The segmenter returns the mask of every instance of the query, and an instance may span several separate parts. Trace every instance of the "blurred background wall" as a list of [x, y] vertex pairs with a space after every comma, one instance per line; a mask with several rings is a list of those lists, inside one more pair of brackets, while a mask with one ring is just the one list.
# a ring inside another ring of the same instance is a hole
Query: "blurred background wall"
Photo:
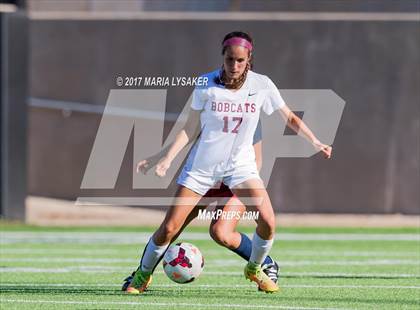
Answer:
[[130, 12], [138, 10], [143, 11], [248, 11], [252, 12], [263, 11], [301, 11], [324, 12], [352, 12], [356, 11], [365, 12], [415, 12], [419, 7], [418, 1], [414, 0], [405, 0], [401, 1], [389, 0], [279, 0], [266, 0], [262, 1], [258, 0], [120, 0], [116, 1], [108, 0], [26, 0], [28, 9], [32, 11], [113, 11]]
[[[419, 139], [420, 59], [418, 1], [153, 1], [78, 1], [28, 0], [26, 5], [30, 15], [30, 66], [30, 101], [28, 139], [28, 191], [33, 195], [71, 199], [88, 193], [80, 191], [80, 185], [99, 124], [103, 107], [117, 76], [193, 76], [216, 69], [221, 65], [220, 42], [227, 31], [240, 30], [250, 32], [255, 41], [255, 71], [269, 76], [280, 89], [331, 89], [347, 102], [334, 144], [334, 158], [328, 162], [317, 156], [308, 159], [282, 158], [277, 160], [268, 188], [275, 209], [282, 212], [345, 213], [392, 213], [419, 214]], [[144, 195], [144, 192], [131, 190], [131, 172], [132, 158], [130, 144], [117, 185], [117, 192], [124, 196]], [[191, 93], [192, 88], [168, 89], [167, 112], [179, 113]], [[172, 124], [168, 121], [165, 128], [168, 134]]]

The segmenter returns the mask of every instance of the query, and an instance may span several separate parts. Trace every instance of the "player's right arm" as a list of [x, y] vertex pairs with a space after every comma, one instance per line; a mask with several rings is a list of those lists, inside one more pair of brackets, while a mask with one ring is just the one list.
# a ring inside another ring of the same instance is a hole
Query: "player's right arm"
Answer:
[[[183, 129], [176, 135], [175, 140], [171, 145], [161, 152], [159, 154], [160, 159], [157, 162], [155, 171], [156, 175], [160, 177], [164, 177], [172, 162], [177, 155], [190, 141], [194, 141], [198, 135], [200, 131], [200, 115], [201, 111], [191, 109], [186, 123]], [[141, 160], [137, 165], [137, 174], [140, 170], [145, 174], [152, 164], [153, 160]]]
[[194, 141], [198, 135], [200, 130], [199, 131], [199, 127], [200, 115], [201, 111], [191, 109], [185, 126], [177, 135], [174, 142], [170, 147], [166, 155], [164, 156], [167, 161], [172, 162], [177, 155], [190, 141]]

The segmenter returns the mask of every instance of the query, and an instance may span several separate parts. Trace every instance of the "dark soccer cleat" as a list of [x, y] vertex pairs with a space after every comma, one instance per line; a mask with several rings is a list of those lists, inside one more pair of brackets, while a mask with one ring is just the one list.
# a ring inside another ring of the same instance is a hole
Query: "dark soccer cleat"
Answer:
[[277, 263], [278, 262], [273, 261], [273, 263], [267, 264], [262, 266], [263, 272], [275, 283], [277, 283], [280, 269]]
[[[277, 263], [278, 262], [273, 261], [273, 263], [263, 265], [262, 268], [263, 272], [275, 283], [277, 284], [278, 280], [279, 273], [280, 269]], [[258, 289], [259, 291], [263, 291], [259, 288]]]
[[132, 279], [127, 288], [125, 291], [130, 294], [139, 294], [144, 292], [152, 282], [152, 272], [146, 272], [142, 271], [140, 268], [133, 274]]
[[124, 282], [122, 286], [122, 291], [126, 291], [132, 280], [136, 271], [133, 271], [132, 274], [124, 279]]

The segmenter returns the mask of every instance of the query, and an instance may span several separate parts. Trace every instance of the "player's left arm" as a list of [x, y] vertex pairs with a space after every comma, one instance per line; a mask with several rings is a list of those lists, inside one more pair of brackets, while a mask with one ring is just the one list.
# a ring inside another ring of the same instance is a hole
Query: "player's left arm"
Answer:
[[287, 126], [293, 130], [299, 135], [307, 139], [315, 148], [323, 153], [325, 158], [331, 158], [332, 151], [332, 147], [328, 145], [321, 143], [313, 133], [299, 117], [292, 111], [290, 109], [287, 105], [284, 105], [278, 109], [278, 110], [283, 118], [287, 123]]

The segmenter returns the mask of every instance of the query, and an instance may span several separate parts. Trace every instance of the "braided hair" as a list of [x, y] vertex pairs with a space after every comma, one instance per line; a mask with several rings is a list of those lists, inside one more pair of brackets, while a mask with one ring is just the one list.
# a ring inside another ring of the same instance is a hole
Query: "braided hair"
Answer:
[[[227, 76], [223, 64], [218, 77], [217, 75], [215, 79], [216, 84], [223, 85], [228, 89], [239, 89], [244, 83], [246, 79], [248, 71], [253, 68], [251, 51], [249, 51], [249, 60], [244, 71], [240, 77], [236, 79], [229, 79]], [[237, 37], [245, 39], [253, 45], [253, 41], [250, 35], [244, 32], [239, 31], [235, 31], [227, 34], [224, 38], [222, 42], [222, 46], [225, 41], [230, 39], [234, 37]], [[224, 55], [226, 50], [227, 46], [222, 47], [222, 55]]]

